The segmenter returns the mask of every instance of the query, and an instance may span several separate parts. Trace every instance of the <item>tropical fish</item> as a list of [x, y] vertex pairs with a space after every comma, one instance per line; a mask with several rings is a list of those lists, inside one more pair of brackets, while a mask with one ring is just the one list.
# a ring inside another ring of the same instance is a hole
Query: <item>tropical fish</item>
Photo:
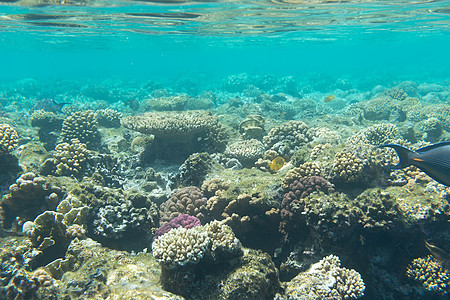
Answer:
[[70, 103], [58, 103], [53, 99], [49, 98], [45, 98], [41, 100], [38, 100], [32, 108], [31, 107], [30, 113], [31, 113], [37, 110], [42, 110], [50, 112], [58, 113], [62, 110], [63, 106], [68, 104]]
[[278, 156], [279, 157], [274, 158], [271, 163], [269, 163], [270, 170], [277, 172], [279, 170], [284, 166], [286, 162], [285, 161], [282, 157]]
[[391, 147], [397, 152], [400, 162], [394, 166], [390, 166], [391, 169], [401, 169], [411, 165], [416, 166], [432, 178], [443, 185], [450, 186], [450, 141], [446, 141], [427, 146], [413, 151], [401, 145], [395, 144], [385, 144], [378, 147]]
[[433, 257], [445, 267], [448, 268], [450, 267], [450, 255], [440, 248], [436, 246], [429, 243], [425, 240], [425, 245], [428, 250], [429, 250]]
[[327, 103], [332, 102], [335, 98], [335, 96], [333, 95], [328, 95], [328, 96], [324, 98], [324, 102]]

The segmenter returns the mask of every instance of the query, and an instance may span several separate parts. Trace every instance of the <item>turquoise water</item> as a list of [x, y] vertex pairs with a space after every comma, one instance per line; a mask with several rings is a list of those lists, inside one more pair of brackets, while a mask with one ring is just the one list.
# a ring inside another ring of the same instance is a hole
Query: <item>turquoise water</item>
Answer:
[[[443, 299], [450, 295], [450, 188], [448, 184], [448, 144], [438, 144], [430, 156], [423, 155], [401, 171], [386, 167], [399, 163], [395, 150], [378, 147], [395, 142], [411, 150], [450, 140], [450, 1], [318, 0], [132, 1], [80, 0], [0, 0], [0, 299], [132, 299], [203, 299], [320, 299], [325, 294], [332, 299]], [[330, 269], [317, 266], [328, 262]]]
[[330, 1], [218, 1], [191, 2], [179, 1], [90, 1], [70, 2], [65, 5], [51, 5], [51, 1], [36, 5], [19, 2], [3, 2], [0, 13], [0, 48], [2, 70], [0, 78], [6, 79], [32, 77], [55, 79], [62, 78], [110, 78], [147, 79], [202, 75], [211, 79], [242, 72], [301, 76], [317, 72], [335, 77], [345, 77], [358, 80], [382, 77], [389, 80], [448, 79], [450, 61], [446, 56], [450, 45], [449, 30], [449, 9], [447, 1], [396, 1], [394, 5], [386, 1], [352, 1], [341, 3]]

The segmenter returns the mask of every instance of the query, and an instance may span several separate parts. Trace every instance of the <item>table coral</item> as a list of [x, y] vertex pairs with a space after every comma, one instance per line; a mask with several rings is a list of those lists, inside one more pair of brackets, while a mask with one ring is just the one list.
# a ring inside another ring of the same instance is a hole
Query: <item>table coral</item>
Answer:
[[147, 134], [152, 134], [161, 139], [174, 140], [178, 141], [183, 140], [188, 141], [195, 137], [193, 136], [204, 134], [218, 123], [217, 117], [209, 113], [201, 111], [190, 111], [186, 112], [165, 112], [147, 113], [137, 116], [130, 116], [122, 119], [122, 125], [126, 128]]
[[19, 137], [16, 131], [8, 124], [0, 124], [0, 156], [6, 154], [10, 153], [15, 150], [18, 144], [18, 141]]

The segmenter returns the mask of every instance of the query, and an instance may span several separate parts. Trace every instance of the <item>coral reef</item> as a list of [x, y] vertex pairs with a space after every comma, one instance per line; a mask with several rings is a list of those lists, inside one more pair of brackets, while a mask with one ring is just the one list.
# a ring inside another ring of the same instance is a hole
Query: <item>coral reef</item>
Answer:
[[6, 124], [0, 124], [0, 156], [10, 153], [16, 149], [18, 142], [19, 137], [17, 133], [10, 125]]
[[302, 177], [293, 181], [285, 189], [285, 193], [281, 205], [281, 217], [282, 221], [280, 224], [280, 231], [285, 234], [289, 232], [295, 232], [299, 226], [302, 226], [303, 222], [299, 222], [299, 219], [303, 218], [304, 208], [305, 204], [301, 200], [311, 194], [320, 191], [327, 193], [334, 192], [334, 189], [328, 181], [322, 177], [318, 176], [311, 176], [307, 177]]
[[78, 139], [82, 143], [86, 144], [88, 149], [94, 149], [100, 147], [100, 134], [97, 128], [98, 124], [95, 114], [91, 109], [86, 111], [78, 111], [74, 112], [68, 117], [64, 121], [62, 125], [61, 140], [63, 142], [69, 142], [73, 139]]
[[285, 289], [286, 299], [356, 299], [360, 298], [364, 295], [365, 285], [359, 273], [352, 269], [348, 269], [340, 266], [340, 259], [334, 255], [329, 255], [317, 263], [312, 265], [308, 271], [301, 273], [294, 278], [290, 282], [286, 283]]
[[432, 255], [428, 255], [427, 257], [414, 259], [407, 268], [406, 274], [410, 278], [421, 283], [425, 289], [433, 293], [444, 294], [448, 294], [450, 291], [450, 270], [446, 269], [443, 264], [437, 261]]
[[222, 280], [219, 295], [221, 299], [230, 299], [234, 300], [243, 299], [274, 299], [274, 296], [281, 286], [278, 279], [278, 272], [274, 264], [271, 260], [269, 255], [261, 251], [248, 249], [244, 249], [244, 253], [241, 259], [240, 265], [231, 272]]
[[122, 119], [122, 125], [126, 128], [147, 134], [152, 134], [161, 139], [183, 141], [188, 141], [195, 137], [195, 136], [204, 134], [216, 125], [218, 121], [214, 115], [201, 111], [191, 111], [187, 112], [168, 112], [146, 113], [142, 115], [126, 117]]
[[239, 141], [227, 145], [227, 147], [224, 154], [231, 158], [235, 158], [239, 160], [243, 166], [251, 166], [256, 160], [262, 156], [264, 152], [264, 148], [263, 144], [259, 141], [254, 139]]
[[76, 177], [80, 176], [87, 163], [87, 159], [89, 159], [89, 152], [86, 147], [86, 144], [81, 143], [78, 139], [73, 139], [68, 143], [62, 143], [58, 144], [55, 148], [56, 152], [54, 156], [53, 163], [55, 167], [55, 174], [61, 176], [68, 176], [72, 175]]
[[63, 255], [71, 241], [76, 238], [84, 238], [87, 226], [89, 212], [89, 208], [85, 206], [77, 199], [69, 195], [59, 204], [55, 211], [46, 211], [35, 218], [29, 230], [24, 224], [23, 231], [28, 234], [33, 245], [38, 251], [42, 251], [44, 254], [36, 264], [41, 264], [53, 260]]
[[263, 116], [259, 115], [248, 115], [244, 120], [240, 122], [239, 127], [239, 133], [246, 139], [256, 139], [260, 140], [263, 136], [265, 132], [264, 125], [265, 121]]
[[300, 121], [289, 121], [279, 126], [272, 128], [269, 132], [263, 139], [265, 147], [270, 150], [276, 151], [279, 156], [286, 158], [290, 158], [294, 153], [301, 145], [306, 143], [310, 141], [314, 138], [314, 134], [312, 130], [309, 130], [308, 126], [304, 122]]
[[353, 151], [343, 150], [343, 151], [336, 153], [333, 163], [332, 175], [331, 175], [333, 183], [343, 184], [347, 184], [354, 183], [362, 181], [365, 174], [364, 171], [367, 164], [367, 160], [359, 158]]
[[189, 98], [187, 95], [181, 94], [183, 95], [171, 96], [166, 96], [155, 98], [145, 99], [142, 105], [144, 111], [147, 111], [151, 109], [158, 111], [182, 111], [184, 108]]
[[170, 197], [170, 199], [163, 203], [160, 208], [160, 221], [161, 225], [163, 225], [171, 220], [176, 217], [182, 214], [186, 214], [197, 217], [200, 221], [205, 222], [207, 218], [207, 212], [206, 205], [207, 199], [204, 197], [199, 188], [192, 186], [179, 189]]
[[64, 197], [65, 189], [59, 186], [55, 186], [44, 177], [37, 176], [36, 174], [29, 172], [21, 175], [9, 188], [9, 194], [4, 195], [0, 203], [0, 206], [4, 212], [2, 223], [3, 228], [8, 228], [12, 226], [21, 226], [23, 221], [27, 221], [34, 220], [36, 216], [47, 210], [55, 210], [60, 200]]
[[210, 246], [211, 240], [208, 235], [208, 232], [199, 226], [188, 229], [181, 227], [172, 230], [152, 242], [152, 252], [158, 262], [170, 268], [174, 268], [177, 266], [183, 266], [189, 263], [194, 264], [199, 262], [204, 257]]
[[205, 152], [201, 153], [195, 153], [189, 156], [179, 168], [180, 178], [180, 184], [187, 186], [200, 186], [212, 167], [213, 161], [209, 154]]
[[198, 218], [191, 216], [187, 214], [181, 214], [159, 228], [155, 231], [154, 238], [155, 239], [167, 233], [171, 230], [175, 228], [182, 227], [188, 229], [193, 228], [191, 227], [201, 226], [200, 220]]
[[116, 110], [108, 108], [104, 109], [98, 110], [95, 113], [95, 117], [97, 120], [99, 126], [101, 126], [109, 128], [117, 128], [121, 125], [120, 121], [122, 117], [122, 113]]

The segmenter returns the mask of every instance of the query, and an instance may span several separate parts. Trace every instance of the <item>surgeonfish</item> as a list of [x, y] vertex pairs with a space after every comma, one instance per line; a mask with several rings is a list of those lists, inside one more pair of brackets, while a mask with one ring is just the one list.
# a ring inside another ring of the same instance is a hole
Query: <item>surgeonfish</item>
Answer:
[[392, 169], [401, 169], [412, 165], [417, 167], [433, 179], [442, 184], [450, 187], [450, 141], [446, 141], [427, 146], [413, 151], [399, 144], [385, 144], [378, 147], [389, 147], [394, 149], [397, 153], [400, 161], [397, 165], [388, 167]]

